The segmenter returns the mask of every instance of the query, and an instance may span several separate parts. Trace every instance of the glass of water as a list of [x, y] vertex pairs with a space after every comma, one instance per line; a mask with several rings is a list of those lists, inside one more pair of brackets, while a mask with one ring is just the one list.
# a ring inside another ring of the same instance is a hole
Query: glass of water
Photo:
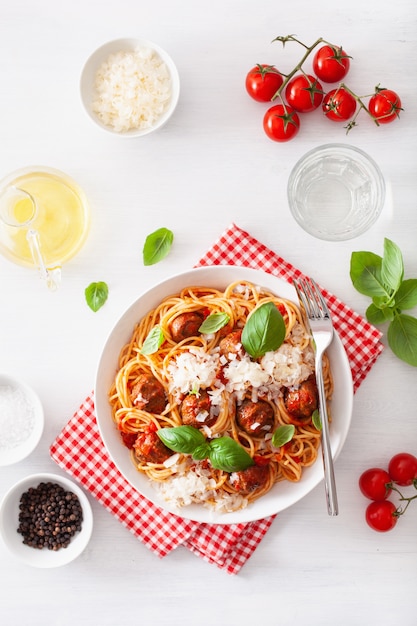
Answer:
[[312, 235], [323, 240], [336, 241], [351, 239], [366, 231], [379, 217], [385, 201], [385, 185], [383, 176], [377, 164], [363, 151], [355, 147], [343, 144], [326, 144], [310, 151], [301, 158], [292, 170], [288, 184], [288, 199], [290, 209], [295, 219], [302, 228]]

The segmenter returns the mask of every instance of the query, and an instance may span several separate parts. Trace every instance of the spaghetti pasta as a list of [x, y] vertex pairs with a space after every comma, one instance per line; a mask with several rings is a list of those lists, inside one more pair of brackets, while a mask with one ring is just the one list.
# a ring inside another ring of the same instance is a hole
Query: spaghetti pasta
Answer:
[[[109, 396], [113, 419], [137, 469], [154, 482], [165, 499], [178, 506], [197, 502], [221, 512], [237, 510], [265, 494], [279, 481], [299, 482], [304, 468], [315, 462], [320, 441], [320, 432], [313, 417], [318, 404], [314, 373], [314, 357], [309, 332], [297, 305], [249, 282], [239, 281], [229, 285], [224, 291], [193, 285], [165, 299], [138, 322], [128, 343], [121, 351], [118, 369]], [[198, 429], [209, 442], [222, 437], [231, 437], [252, 459], [249, 467], [230, 472], [215, 467], [208, 459], [168, 449], [160, 438], [161, 430], [186, 425]], [[285, 338], [279, 347], [256, 358], [251, 357], [243, 346], [242, 333], [252, 313], [266, 303], [274, 303], [285, 324]], [[274, 433], [282, 426], [294, 426], [292, 438], [283, 445], [274, 446]], [[326, 398], [331, 399], [333, 386], [329, 360], [324, 356], [324, 375]], [[204, 320], [218, 319], [222, 322], [211, 332], [202, 332]]]

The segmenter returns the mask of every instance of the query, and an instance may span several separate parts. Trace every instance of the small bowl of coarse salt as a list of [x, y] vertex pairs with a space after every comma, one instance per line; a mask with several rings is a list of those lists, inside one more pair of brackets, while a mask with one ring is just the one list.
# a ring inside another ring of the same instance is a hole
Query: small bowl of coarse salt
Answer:
[[80, 88], [82, 102], [89, 117], [101, 128], [111, 133], [125, 137], [140, 137], [160, 129], [169, 120], [177, 106], [180, 90], [180, 81], [178, 71], [170, 55], [158, 45], [150, 41], [142, 39], [124, 38], [108, 42], [100, 47], [88, 58], [81, 73]]
[[6, 466], [19, 462], [28, 456], [37, 446], [43, 433], [44, 423], [44, 412], [40, 399], [33, 389], [24, 382], [0, 373], [0, 466]]
[[25, 564], [39, 568], [52, 568], [66, 565], [82, 554], [90, 541], [93, 528], [93, 515], [90, 503], [83, 489], [68, 478], [54, 473], [40, 473], [27, 476], [16, 483], [5, 493], [0, 503], [0, 534], [6, 547], [12, 555]]

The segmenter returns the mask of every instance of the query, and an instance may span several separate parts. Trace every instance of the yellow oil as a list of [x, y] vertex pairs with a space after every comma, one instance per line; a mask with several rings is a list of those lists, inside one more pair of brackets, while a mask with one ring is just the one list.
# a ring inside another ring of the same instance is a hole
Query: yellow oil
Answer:
[[10, 208], [17, 225], [11, 226], [0, 222], [0, 250], [13, 261], [23, 265], [33, 266], [33, 261], [27, 238], [28, 229], [32, 228], [38, 232], [42, 255], [46, 265], [51, 267], [60, 265], [74, 256], [84, 243], [89, 228], [89, 208], [83, 192], [73, 180], [59, 172], [48, 170], [40, 170], [23, 174], [10, 181], [9, 184], [28, 193], [35, 199], [36, 207], [35, 211], [30, 198], [16, 198], [16, 203]]
[[12, 216], [17, 225], [23, 225], [31, 221], [34, 217], [36, 209], [32, 201], [29, 197], [24, 199], [18, 199], [15, 204], [12, 208]]

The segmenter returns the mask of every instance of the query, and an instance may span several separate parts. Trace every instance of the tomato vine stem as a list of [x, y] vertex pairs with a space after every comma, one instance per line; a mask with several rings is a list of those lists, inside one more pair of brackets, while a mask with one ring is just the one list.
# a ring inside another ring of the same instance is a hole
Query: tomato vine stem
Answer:
[[[394, 514], [397, 517], [403, 515], [406, 511], [408, 507], [413, 500], [417, 499], [417, 493], [413, 496], [407, 497], [403, 496], [402, 492], [396, 487], [394, 483], [391, 482], [386, 484], [386, 487], [399, 494], [399, 502], [406, 502], [404, 508], [398, 507], [397, 508]], [[414, 479], [413, 484], [417, 490], [417, 479]]]
[[296, 42], [307, 50], [297, 65], [293, 68], [289, 74], [281, 74], [285, 77], [282, 84], [270, 100], [273, 101], [278, 98], [288, 83], [291, 79], [298, 71], [302, 71], [302, 67], [305, 62], [311, 53], [318, 45], [322, 43], [327, 45], [334, 46], [328, 42], [321, 37], [316, 40], [312, 45], [308, 46], [296, 38], [292, 34], [284, 37], [280, 36], [276, 37], [273, 41], [279, 41], [284, 45], [289, 41]]

